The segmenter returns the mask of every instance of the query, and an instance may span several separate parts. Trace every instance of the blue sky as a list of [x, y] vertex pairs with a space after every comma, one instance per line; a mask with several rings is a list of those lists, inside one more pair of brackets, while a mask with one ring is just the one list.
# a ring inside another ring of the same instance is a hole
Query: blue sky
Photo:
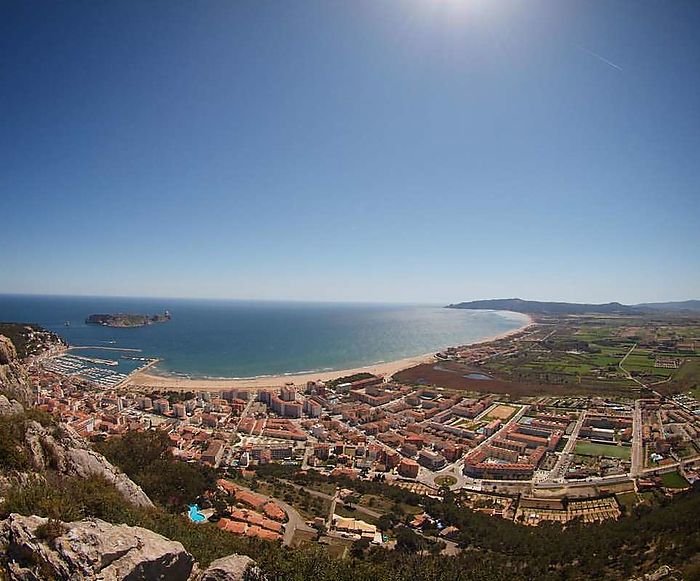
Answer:
[[0, 292], [332, 300], [444, 302], [493, 297], [624, 302], [700, 298], [700, 2], [614, 1], [375, 0], [274, 2], [166, 2], [5, 2], [0, 9], [0, 240]]

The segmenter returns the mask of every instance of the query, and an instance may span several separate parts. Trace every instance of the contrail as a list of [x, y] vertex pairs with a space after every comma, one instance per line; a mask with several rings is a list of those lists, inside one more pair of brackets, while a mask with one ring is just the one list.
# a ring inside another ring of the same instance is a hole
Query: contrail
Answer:
[[599, 54], [596, 53], [579, 45], [576, 45], [578, 49], [579, 49], [596, 58], [606, 64], [622, 72], [623, 72], [623, 68], [607, 59]]

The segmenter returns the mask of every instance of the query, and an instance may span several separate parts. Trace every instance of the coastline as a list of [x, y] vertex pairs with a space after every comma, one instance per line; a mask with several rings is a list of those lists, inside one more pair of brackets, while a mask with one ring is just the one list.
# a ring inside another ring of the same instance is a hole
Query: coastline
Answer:
[[[182, 391], [222, 391], [232, 389], [244, 389], [255, 390], [281, 387], [287, 383], [304, 384], [310, 381], [326, 381], [353, 374], [365, 372], [389, 378], [403, 370], [417, 365], [436, 361], [435, 352], [354, 368], [293, 374], [286, 374], [247, 378], [186, 378], [173, 375], [156, 375], [143, 370], [138, 370], [129, 375], [119, 386], [124, 387], [146, 388]], [[515, 329], [463, 345], [478, 345], [503, 339], [521, 333], [536, 324], [534, 318], [526, 314], [528, 320], [523, 325]]]

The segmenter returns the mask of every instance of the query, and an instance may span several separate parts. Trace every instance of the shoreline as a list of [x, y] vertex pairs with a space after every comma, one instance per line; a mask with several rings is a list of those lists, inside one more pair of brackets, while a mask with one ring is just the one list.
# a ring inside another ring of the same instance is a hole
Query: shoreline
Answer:
[[[327, 371], [293, 373], [247, 378], [186, 378], [173, 375], [156, 375], [143, 370], [138, 370], [129, 375], [119, 386], [124, 387], [145, 388], [181, 391], [223, 391], [232, 389], [255, 390], [281, 387], [287, 383], [304, 384], [310, 381], [328, 381], [341, 377], [364, 372], [389, 378], [403, 370], [417, 365], [436, 361], [435, 352], [424, 354], [387, 362], [378, 363], [360, 367]], [[533, 316], [527, 315], [528, 321], [518, 328], [459, 346], [470, 346], [493, 342], [521, 333], [536, 324]]]

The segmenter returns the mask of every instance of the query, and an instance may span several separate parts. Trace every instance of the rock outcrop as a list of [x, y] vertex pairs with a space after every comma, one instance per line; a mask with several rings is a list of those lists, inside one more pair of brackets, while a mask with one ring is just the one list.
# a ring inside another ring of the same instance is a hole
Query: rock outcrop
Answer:
[[0, 365], [8, 365], [17, 359], [17, 352], [15, 347], [11, 340], [7, 337], [3, 335], [0, 335]]
[[234, 554], [217, 560], [202, 572], [181, 543], [173, 541], [144, 528], [125, 525], [114, 525], [98, 519], [90, 519], [69, 523], [60, 523], [41, 517], [12, 514], [0, 524], [0, 552], [6, 560], [6, 578], [10, 581], [40, 581], [47, 579], [118, 581], [126, 580], [179, 581], [242, 581], [259, 572], [253, 560], [247, 556]]
[[28, 402], [31, 398], [31, 388], [26, 371], [18, 358], [17, 351], [12, 341], [4, 335], [0, 335], [0, 389], [17, 399], [24, 402]]
[[201, 575], [197, 577], [197, 581], [243, 581], [247, 578], [246, 574], [257, 572], [257, 568], [254, 561], [250, 557], [243, 555], [233, 554], [213, 561], [210, 565]]
[[78, 580], [118, 581], [144, 579], [154, 580], [185, 581], [189, 579], [194, 565], [194, 559], [181, 544], [146, 529], [124, 525], [113, 525], [98, 519], [92, 519], [59, 525], [58, 536], [47, 535], [48, 519], [35, 516], [24, 516], [13, 514], [0, 523], [0, 550], [6, 555], [8, 579], [20, 581], [51, 578]]
[[84, 478], [95, 475], [101, 476], [113, 484], [128, 502], [138, 507], [152, 507], [153, 503], [142, 489], [125, 474], [112, 465], [105, 457], [90, 448], [88, 444], [77, 434], [69, 428], [61, 427], [56, 430], [48, 430], [37, 422], [29, 422], [25, 434], [25, 443], [30, 453], [32, 464], [37, 471], [50, 468], [63, 475]]
[[0, 395], [0, 416], [16, 415], [23, 413], [24, 409], [21, 403], [14, 399], [10, 400], [4, 395]]

